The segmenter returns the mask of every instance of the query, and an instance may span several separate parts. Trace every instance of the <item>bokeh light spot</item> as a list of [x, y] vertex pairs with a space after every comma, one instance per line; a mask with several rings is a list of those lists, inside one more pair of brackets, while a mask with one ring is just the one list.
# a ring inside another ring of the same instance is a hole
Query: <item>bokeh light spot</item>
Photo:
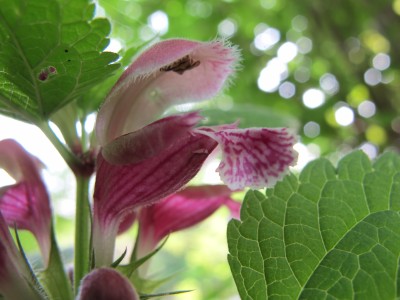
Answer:
[[308, 21], [306, 17], [301, 15], [296, 15], [292, 20], [292, 25], [293, 29], [300, 32], [306, 30], [308, 26]]
[[372, 63], [374, 68], [381, 71], [385, 70], [390, 67], [391, 60], [390, 56], [384, 53], [379, 53], [373, 58]]
[[381, 53], [379, 52], [388, 53], [390, 49], [390, 44], [388, 40], [382, 35], [378, 32], [374, 30], [367, 30], [362, 33], [362, 40], [365, 45], [371, 50], [376, 53]]
[[332, 95], [338, 92], [339, 88], [339, 83], [334, 75], [329, 73], [326, 73], [321, 77], [319, 82], [321, 87], [324, 91], [325, 92], [331, 95]]
[[274, 28], [268, 28], [261, 32], [261, 33], [257, 34], [254, 40], [254, 44], [257, 49], [263, 51], [267, 50], [273, 47], [280, 39], [280, 31]]
[[205, 18], [209, 17], [212, 13], [213, 8], [212, 4], [204, 1], [194, 0], [188, 0], [186, 4], [186, 10], [188, 14], [196, 17]]
[[226, 19], [222, 21], [221, 21], [218, 26], [218, 32], [220, 36], [225, 37], [230, 37], [234, 35], [236, 33], [237, 29], [237, 24], [235, 20], [231, 19]]
[[373, 86], [374, 86], [380, 83], [382, 79], [382, 75], [380, 71], [374, 68], [369, 68], [364, 74], [364, 80], [368, 85]]
[[280, 46], [277, 52], [277, 55], [280, 60], [286, 63], [287, 63], [293, 60], [296, 56], [298, 52], [298, 49], [296, 44], [292, 42], [286, 42]]
[[166, 13], [160, 10], [153, 13], [149, 16], [148, 21], [149, 25], [153, 30], [161, 35], [165, 34], [168, 30], [169, 24], [168, 17]]
[[283, 82], [279, 87], [279, 92], [280, 96], [286, 99], [292, 98], [295, 94], [296, 90], [296, 87], [292, 82], [286, 81], [287, 82]]
[[298, 52], [302, 54], [306, 54], [310, 52], [311, 51], [313, 46], [312, 41], [310, 38], [306, 37], [300, 37], [296, 42], [296, 44], [298, 48]]
[[313, 88], [312, 88], [304, 92], [302, 99], [305, 106], [311, 109], [317, 108], [318, 107], [322, 105], [325, 101], [325, 95], [321, 90]]
[[294, 77], [296, 81], [300, 83], [304, 83], [308, 81], [310, 78], [310, 72], [309, 68], [303, 67], [299, 67], [294, 73]]
[[362, 84], [357, 84], [359, 85], [354, 86], [350, 92], [347, 97], [347, 101], [351, 106], [356, 107], [365, 100], [369, 98], [370, 98], [369, 92], [366, 86]]
[[276, 4], [276, 0], [260, 0], [260, 4], [263, 8], [268, 9], [274, 8], [274, 7]]
[[366, 137], [367, 140], [374, 144], [379, 146], [385, 144], [387, 141], [387, 135], [385, 129], [378, 125], [374, 124], [371, 124], [367, 129], [365, 133]]
[[378, 150], [376, 146], [373, 144], [368, 142], [361, 145], [360, 148], [370, 159], [372, 159], [376, 158], [377, 154], [378, 154]]
[[277, 90], [280, 84], [280, 82], [286, 78], [288, 74], [287, 65], [281, 61], [277, 57], [268, 62], [266, 67], [262, 69], [258, 78], [258, 86], [262, 91], [269, 92], [273, 92]]
[[357, 108], [358, 114], [363, 117], [365, 118], [369, 118], [375, 115], [376, 111], [376, 106], [373, 101], [367, 100], [365, 101], [363, 101]]
[[398, 15], [400, 15], [400, 0], [394, 0], [392, 5], [394, 12]]
[[354, 119], [354, 113], [352, 109], [346, 106], [340, 106], [335, 112], [335, 119], [338, 124], [342, 126], [347, 126], [353, 123]]
[[305, 135], [310, 138], [314, 138], [318, 136], [320, 133], [320, 125], [317, 123], [313, 121], [309, 121], [311, 122], [306, 123], [303, 129]]

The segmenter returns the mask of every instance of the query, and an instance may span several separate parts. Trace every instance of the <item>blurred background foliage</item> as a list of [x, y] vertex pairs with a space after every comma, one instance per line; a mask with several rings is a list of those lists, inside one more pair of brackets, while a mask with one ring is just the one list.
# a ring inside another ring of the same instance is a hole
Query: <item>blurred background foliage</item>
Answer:
[[[241, 48], [243, 58], [242, 67], [229, 90], [216, 103], [219, 113], [212, 112], [214, 117], [224, 118], [231, 108], [230, 118], [244, 118], [247, 127], [254, 120], [257, 127], [261, 119], [265, 126], [284, 126], [295, 127], [301, 137], [301, 141], [317, 154], [326, 155], [341, 150], [345, 152], [354, 148], [361, 147], [372, 157], [389, 147], [400, 149], [400, 103], [398, 97], [400, 60], [398, 56], [400, 45], [398, 30], [400, 23], [400, 0], [336, 1], [330, 4], [320, 1], [261, 0], [248, 1], [228, 0], [223, 1], [187, 0], [145, 0], [99, 0], [99, 15], [107, 16], [112, 23], [111, 49], [120, 51], [122, 65], [127, 65], [138, 50], [149, 42], [160, 39], [179, 37], [208, 41], [216, 37], [226, 38]], [[241, 116], [244, 104], [247, 114]], [[256, 112], [256, 117], [251, 118], [252, 111]]]

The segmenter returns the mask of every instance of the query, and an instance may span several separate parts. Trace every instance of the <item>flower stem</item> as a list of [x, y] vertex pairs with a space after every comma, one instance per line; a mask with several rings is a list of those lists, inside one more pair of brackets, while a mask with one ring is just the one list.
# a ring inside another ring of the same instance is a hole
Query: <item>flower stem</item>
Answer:
[[76, 204], [75, 227], [75, 238], [74, 273], [74, 285], [75, 293], [77, 293], [81, 279], [89, 272], [90, 262], [90, 216], [89, 193], [89, 177], [77, 176], [76, 179]]
[[90, 258], [90, 208], [88, 194], [90, 177], [77, 176], [76, 179], [77, 183], [76, 198], [76, 209], [75, 232], [74, 275], [74, 287], [75, 293], [77, 293], [81, 279], [89, 272]]
[[80, 160], [70, 151], [68, 149], [58, 138], [50, 127], [47, 121], [45, 121], [38, 124], [37, 123], [38, 126], [47, 137], [59, 153], [63, 158], [72, 171], [74, 171], [80, 168], [82, 164]]

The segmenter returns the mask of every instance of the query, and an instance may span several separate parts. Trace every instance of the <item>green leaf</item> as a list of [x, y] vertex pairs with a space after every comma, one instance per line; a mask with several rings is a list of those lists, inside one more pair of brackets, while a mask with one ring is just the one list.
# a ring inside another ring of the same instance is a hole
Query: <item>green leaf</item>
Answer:
[[[137, 260], [135, 259], [127, 265], [118, 265], [116, 268], [123, 274], [129, 278], [133, 275], [133, 274], [139, 267], [145, 263], [152, 257], [162, 249], [168, 239], [168, 236], [157, 248], [143, 257]], [[124, 251], [123, 255], [124, 257], [126, 253]], [[114, 261], [113, 266], [115, 263]]]
[[72, 1], [62, 0], [46, 0], [40, 1], [18, 0], [12, 1], [0, 0], [0, 67], [0, 113], [34, 123], [44, 119], [48, 119], [51, 114], [71, 101], [80, 97], [93, 87], [108, 77], [118, 68], [118, 64], [111, 64], [119, 57], [116, 53], [102, 52], [109, 42], [106, 37], [110, 30], [110, 25], [107, 19], [93, 19], [94, 5], [90, 0], [76, 0]]
[[242, 299], [355, 299], [394, 299], [400, 295], [399, 285], [400, 229], [400, 157], [392, 153], [385, 153], [373, 165], [363, 152], [356, 151], [341, 159], [336, 170], [327, 159], [319, 159], [308, 164], [299, 177], [288, 175], [272, 189], [267, 190], [265, 195], [257, 191], [249, 191], [245, 198], [241, 213], [241, 221], [232, 220], [228, 227], [229, 264], [240, 295]]
[[119, 265], [125, 257], [127, 253], [127, 247], [120, 257], [113, 262], [110, 267], [113, 268], [115, 268], [119, 266]]
[[[30, 264], [22, 245], [21, 242], [16, 226], [15, 225], [14, 229], [16, 241], [22, 257], [24, 261], [26, 267], [30, 275], [29, 278], [25, 278], [25, 279], [27, 283], [32, 289], [34, 291], [34, 295], [39, 299], [46, 299], [48, 298], [44, 291], [42, 286], [39, 281]], [[2, 299], [1, 295], [0, 294], [0, 299]]]

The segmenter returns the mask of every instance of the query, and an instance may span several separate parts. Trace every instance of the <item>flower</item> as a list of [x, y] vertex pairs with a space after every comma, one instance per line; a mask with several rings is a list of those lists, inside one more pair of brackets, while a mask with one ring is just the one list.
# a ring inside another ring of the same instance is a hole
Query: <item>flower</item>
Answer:
[[123, 165], [113, 165], [107, 162], [100, 153], [97, 159], [97, 169], [94, 195], [93, 218], [93, 245], [95, 252], [96, 265], [100, 266], [111, 264], [115, 240], [120, 222], [133, 210], [142, 206], [152, 204], [179, 190], [185, 185], [196, 175], [207, 156], [207, 153], [197, 153], [198, 149], [205, 149], [210, 152], [216, 147], [216, 143], [205, 136], [199, 135], [195, 136], [187, 135], [172, 147], [167, 148], [156, 156], [139, 163]]
[[15, 245], [4, 218], [0, 210], [0, 294], [6, 299], [42, 299], [33, 288], [33, 282], [29, 281], [31, 277], [28, 269], [24, 262], [22, 257]]
[[211, 97], [220, 91], [227, 78], [234, 72], [239, 56], [236, 48], [227, 46], [223, 41], [202, 42], [179, 39], [171, 39], [157, 43], [139, 55], [120, 78], [107, 97], [98, 114], [95, 131], [98, 142], [103, 147], [122, 135], [134, 132], [153, 122], [169, 107], [179, 104], [202, 101]]
[[14, 227], [31, 231], [37, 240], [41, 251], [45, 266], [47, 266], [51, 245], [51, 212], [49, 196], [41, 176], [40, 172], [43, 166], [39, 159], [25, 151], [24, 148], [15, 141], [10, 139], [0, 141], [0, 166], [4, 169], [16, 180], [15, 184], [0, 188], [0, 209], [8, 225]]
[[139, 213], [139, 227], [138, 258], [141, 258], [153, 250], [161, 240], [171, 233], [191, 227], [199, 223], [207, 218], [223, 205], [227, 206], [231, 211], [233, 216], [237, 218], [237, 213], [240, 208], [240, 203], [231, 199], [231, 190], [223, 185], [206, 185], [204, 186], [193, 186], [187, 187], [183, 190], [174, 194], [151, 206], [143, 207]]
[[100, 268], [94, 270], [84, 277], [81, 284], [77, 298], [77, 300], [118, 300], [122, 299], [127, 300], [138, 300], [139, 297], [129, 280], [115, 270], [110, 268]]
[[[212, 97], [221, 90], [225, 82], [234, 71], [238, 60], [237, 50], [221, 41], [215, 41], [207, 43], [175, 39], [157, 43], [141, 54], [123, 74], [109, 94], [98, 114], [96, 125], [97, 138], [102, 149], [98, 157], [97, 174], [94, 196], [93, 242], [97, 265], [105, 265], [111, 262], [114, 242], [119, 226], [126, 216], [137, 208], [153, 204], [180, 190], [194, 177], [209, 154], [219, 145], [222, 151], [222, 161], [217, 170], [230, 189], [237, 190], [247, 187], [258, 188], [273, 185], [296, 160], [296, 154], [292, 147], [296, 139], [286, 128], [256, 128], [238, 129], [238, 123], [211, 127], [197, 127], [202, 117], [198, 112], [192, 112], [160, 118], [167, 108], [177, 104], [202, 101]], [[105, 239], [109, 246], [104, 249]]]

